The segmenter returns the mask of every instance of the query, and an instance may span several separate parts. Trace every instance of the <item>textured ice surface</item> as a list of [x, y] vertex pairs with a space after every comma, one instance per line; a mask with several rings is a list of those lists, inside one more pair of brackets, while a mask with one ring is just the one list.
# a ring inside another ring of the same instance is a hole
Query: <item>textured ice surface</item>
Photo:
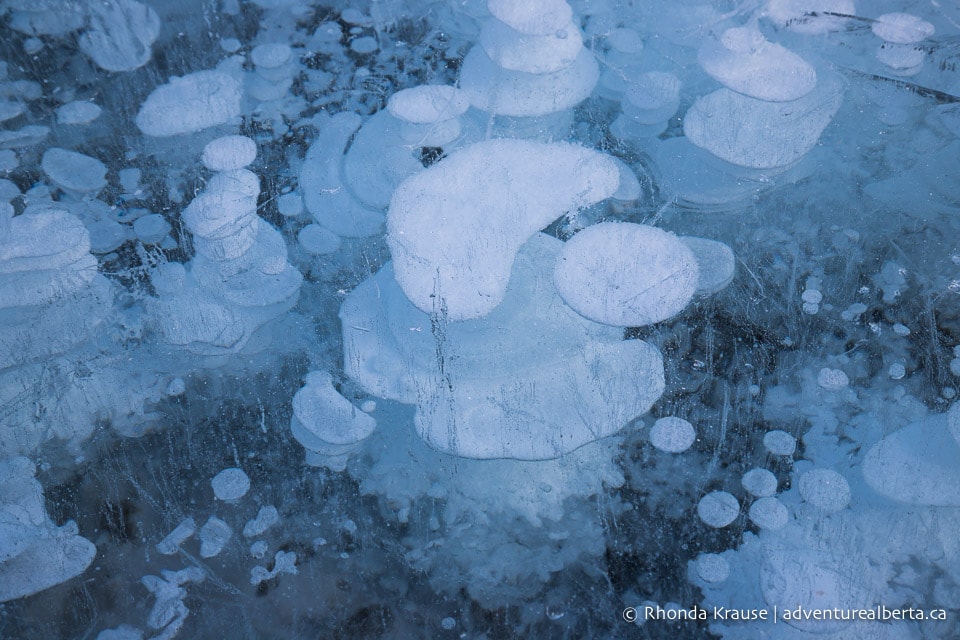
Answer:
[[[31, 591], [0, 606], [0, 636], [13, 638], [402, 637], [623, 637], [919, 640], [960, 637], [960, 510], [955, 500], [960, 451], [960, 308], [957, 246], [960, 158], [956, 48], [960, 9], [952, 2], [818, 0], [575, 2], [224, 0], [220, 2], [0, 0], [0, 467], [23, 464], [22, 481], [0, 481], [0, 589]], [[654, 227], [697, 265], [690, 292], [656, 323], [625, 327], [595, 323], [570, 306], [595, 295], [611, 315], [628, 311], [630, 281], [659, 274], [636, 243], [580, 245], [606, 228]], [[947, 620], [836, 621], [783, 619], [784, 607], [877, 606], [946, 609]], [[583, 264], [630, 266], [591, 275], [561, 297], [553, 281], [559, 256], [570, 251]], [[710, 619], [629, 625], [620, 612], [643, 602], [674, 611], [702, 607]], [[404, 245], [383, 228], [396, 189], [405, 198]], [[779, 621], [719, 619], [712, 606], [754, 611], [777, 605]], [[245, 495], [210, 483], [223, 469], [242, 469], [251, 483]], [[693, 424], [670, 437], [661, 416], [682, 416]], [[396, 279], [418, 269], [423, 292], [413, 295]]]

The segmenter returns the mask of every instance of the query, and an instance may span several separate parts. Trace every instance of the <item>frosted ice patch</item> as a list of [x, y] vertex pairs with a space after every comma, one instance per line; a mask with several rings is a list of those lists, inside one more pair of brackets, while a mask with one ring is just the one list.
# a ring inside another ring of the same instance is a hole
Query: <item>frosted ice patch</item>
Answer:
[[653, 71], [642, 74], [635, 83], [631, 84], [625, 93], [622, 108], [624, 114], [635, 121], [642, 124], [652, 124], [664, 121], [673, 116], [679, 106], [679, 97], [681, 82], [678, 77], [670, 73]]
[[226, 522], [212, 515], [201, 529], [199, 535], [201, 542], [200, 556], [204, 558], [214, 557], [220, 553], [232, 536], [232, 530]]
[[5, 179], [0, 179], [0, 203], [8, 203], [21, 195], [19, 187], [12, 181]]
[[608, 222], [590, 226], [577, 234], [565, 244], [554, 273], [554, 282], [558, 292], [571, 307], [583, 316], [596, 322], [617, 326], [641, 326], [666, 320], [680, 312], [692, 298], [699, 282], [699, 270], [694, 255], [681, 240], [674, 235], [656, 228], [637, 224]]
[[155, 89], [147, 98], [137, 114], [135, 121], [139, 129], [146, 135], [161, 137], [188, 133], [229, 122], [241, 113], [242, 86], [237, 79], [221, 71], [205, 70], [178, 77], [171, 78], [170, 82]]
[[115, 72], [129, 71], [141, 67], [151, 60], [152, 53], [151, 46], [159, 35], [161, 24], [159, 16], [150, 6], [133, 0], [112, 0], [108, 2], [96, 2], [87, 4], [89, 27], [80, 37], [78, 43], [81, 50], [87, 55], [102, 69]]
[[280, 519], [279, 513], [273, 505], [263, 507], [259, 510], [256, 518], [249, 520], [245, 525], [242, 533], [244, 537], [249, 538], [255, 537], [263, 534], [269, 529], [279, 523]]
[[960, 445], [960, 403], [955, 403], [946, 414], [947, 428], [956, 440], [958, 445]]
[[741, 484], [747, 492], [756, 497], [769, 497], [775, 494], [778, 486], [778, 482], [776, 476], [768, 470], [760, 468], [755, 468], [746, 472], [741, 479]]
[[299, 216], [303, 211], [304, 207], [302, 198], [296, 193], [289, 193], [281, 196], [277, 199], [277, 207], [278, 211], [282, 216], [290, 218]]
[[659, 450], [670, 453], [679, 453], [688, 449], [696, 439], [696, 431], [691, 423], [681, 418], [673, 417], [665, 417], [657, 420], [652, 427], [650, 433], [651, 443]]
[[41, 164], [44, 171], [53, 183], [64, 190], [76, 193], [97, 193], [106, 186], [106, 166], [95, 158], [76, 152], [60, 148], [54, 147], [49, 149], [44, 153]]
[[251, 556], [257, 559], [260, 559], [264, 557], [268, 549], [268, 544], [264, 541], [260, 540], [255, 542], [250, 545], [249, 550]]
[[726, 527], [736, 519], [740, 511], [740, 504], [732, 494], [722, 491], [715, 491], [704, 496], [698, 503], [697, 512], [700, 519], [709, 526], [715, 528]]
[[56, 111], [58, 124], [86, 124], [93, 121], [101, 114], [102, 110], [99, 106], [92, 102], [88, 101], [73, 101], [60, 106]]
[[143, 243], [148, 245], [160, 243], [168, 234], [171, 230], [171, 226], [163, 216], [159, 214], [150, 214], [138, 218], [134, 221], [133, 226], [134, 231], [138, 239]]
[[308, 451], [308, 463], [323, 465], [335, 471], [342, 471], [345, 467], [347, 455], [356, 449], [358, 445], [372, 433], [376, 426], [376, 420], [356, 407], [338, 392], [329, 373], [315, 370], [306, 376], [305, 385], [294, 395], [291, 428], [293, 435]]
[[299, 245], [308, 253], [315, 255], [323, 255], [336, 252], [341, 247], [341, 238], [331, 231], [317, 224], [309, 224], [299, 231], [297, 237]]
[[847, 480], [840, 474], [832, 470], [820, 468], [808, 471], [801, 475], [798, 482], [798, 488], [801, 495], [806, 502], [828, 513], [837, 511], [847, 506], [851, 498], [851, 491]]
[[817, 75], [813, 67], [799, 56], [778, 44], [766, 40], [754, 22], [746, 26], [727, 29], [718, 40], [707, 40], [699, 51], [698, 60], [708, 74], [726, 87], [739, 93], [765, 101], [782, 102], [796, 100], [810, 93], [816, 85]]
[[815, 305], [818, 304], [822, 301], [823, 297], [822, 293], [818, 290], [814, 289], [805, 289], [801, 295], [801, 300], [806, 303]]
[[708, 583], [717, 583], [725, 581], [730, 576], [730, 566], [728, 560], [719, 554], [705, 553], [698, 556], [696, 560], [696, 567], [697, 575], [703, 580]]
[[849, 378], [846, 373], [839, 369], [823, 368], [819, 371], [817, 379], [818, 386], [827, 391], [838, 391], [846, 388], [849, 384]]
[[482, 317], [494, 309], [504, 297], [515, 255], [524, 242], [563, 213], [598, 202], [615, 192], [619, 182], [619, 168], [609, 157], [592, 150], [565, 143], [547, 143], [502, 139], [478, 143], [456, 152], [431, 167], [405, 180], [394, 193], [388, 215], [388, 243], [393, 257], [396, 278], [407, 297], [422, 311], [441, 313], [450, 320], [457, 321]]
[[208, 143], [202, 153], [202, 162], [207, 168], [213, 171], [230, 171], [245, 168], [255, 160], [257, 153], [256, 143], [247, 136], [232, 135], [218, 138]]
[[265, 567], [259, 566], [254, 567], [251, 572], [250, 584], [257, 585], [264, 581], [274, 579], [278, 575], [282, 573], [293, 575], [297, 575], [296, 561], [297, 557], [294, 552], [277, 551], [275, 555], [272, 570], [267, 570]]
[[0, 172], [10, 172], [16, 169], [19, 165], [19, 160], [15, 151], [8, 149], [0, 150]]
[[188, 517], [179, 523], [176, 528], [172, 531], [157, 544], [157, 549], [159, 553], [166, 555], [172, 555], [179, 551], [180, 546], [196, 532], [196, 525], [195, 521], [192, 517]]
[[879, 16], [871, 25], [871, 29], [875, 35], [888, 42], [899, 44], [913, 44], [930, 37], [935, 33], [935, 26], [915, 15], [904, 13], [889, 13]]
[[[344, 302], [340, 312], [344, 336], [344, 362], [350, 376], [372, 394], [418, 405], [415, 423], [423, 439], [436, 448], [464, 457], [545, 460], [557, 457], [612, 434], [648, 410], [664, 390], [662, 357], [655, 348], [639, 340], [622, 340], [622, 330], [584, 320], [564, 303], [552, 287], [552, 271], [563, 242], [539, 232], [518, 251], [504, 301], [484, 318], [455, 323], [439, 320], [416, 308], [397, 285], [390, 263], [355, 289]], [[441, 347], [448, 384], [436, 384], [438, 348], [435, 323], [442, 323]]]
[[713, 294], [723, 289], [733, 281], [736, 273], [736, 261], [733, 251], [724, 243], [710, 239], [688, 236], [682, 236], [678, 239], [690, 249], [698, 265], [698, 280], [695, 294], [703, 296]]
[[22, 102], [9, 99], [0, 99], [0, 122], [11, 120], [22, 114], [26, 107]]
[[593, 90], [599, 78], [599, 67], [592, 53], [584, 47], [570, 65], [552, 73], [534, 74], [501, 68], [486, 54], [482, 47], [476, 46], [466, 55], [461, 69], [460, 80], [461, 87], [467, 94], [472, 105], [481, 110], [500, 115], [522, 117], [552, 114], [572, 108], [587, 98]]
[[99, 632], [95, 640], [143, 640], [143, 633], [141, 630], [126, 624], [123, 624], [115, 628], [109, 629], [105, 629]]
[[429, 124], [455, 118], [465, 113], [469, 106], [469, 101], [466, 95], [458, 88], [446, 85], [421, 85], [396, 92], [388, 99], [387, 108], [393, 116], [405, 122], [417, 124]]
[[610, 197], [623, 202], [630, 202], [639, 199], [641, 192], [641, 187], [640, 182], [632, 168], [623, 161], [618, 158], [611, 156], [611, 157], [617, 165], [619, 172], [619, 185], [617, 189]]
[[351, 39], [350, 46], [351, 50], [359, 54], [367, 54], [375, 52], [380, 47], [377, 41], [374, 37], [368, 36]]
[[534, 74], [545, 74], [559, 71], [572, 64], [583, 48], [582, 35], [578, 27], [572, 21], [547, 35], [524, 35], [499, 20], [489, 20], [483, 24], [479, 38], [479, 43], [491, 60], [498, 66], [504, 69]]
[[770, 169], [788, 166], [801, 158], [814, 147], [822, 133], [839, 109], [842, 101], [842, 84], [833, 74], [824, 74], [815, 89], [800, 99], [787, 102], [767, 102], [754, 99], [724, 88], [699, 98], [688, 111], [684, 119], [684, 134], [696, 145], [732, 164], [753, 169]]
[[250, 480], [246, 473], [241, 469], [237, 468], [227, 468], [218, 473], [211, 481], [211, 485], [217, 499], [225, 501], [233, 501], [245, 496], [250, 487]]
[[919, 70], [923, 63], [925, 58], [925, 53], [922, 49], [912, 45], [885, 44], [878, 49], [876, 56], [879, 61], [902, 75], [911, 75]]
[[644, 43], [639, 33], [634, 29], [618, 27], [610, 31], [606, 36], [606, 41], [612, 50], [623, 54], [634, 55], [640, 54], [644, 49]]
[[769, 0], [764, 9], [765, 15], [779, 26], [785, 26], [794, 31], [807, 34], [820, 34], [844, 29], [849, 17], [857, 15], [854, 0]]
[[792, 455], [796, 449], [796, 438], [785, 431], [779, 430], [774, 430], [764, 434], [763, 442], [768, 451], [774, 455], [787, 456]]
[[291, 60], [292, 56], [292, 50], [289, 45], [281, 43], [268, 43], [256, 46], [251, 52], [250, 57], [253, 64], [260, 68], [271, 69], [277, 68], [282, 66]]
[[321, 119], [320, 133], [308, 150], [299, 175], [304, 204], [317, 223], [343, 237], [364, 237], [374, 235], [381, 231], [384, 218], [382, 211], [366, 208], [353, 197], [341, 178], [344, 150], [363, 120], [359, 115], [349, 112], [341, 112], [331, 117]]
[[96, 554], [96, 548], [92, 543], [78, 535], [78, 525], [72, 520], [59, 527], [51, 520], [46, 512], [42, 487], [34, 477], [36, 469], [31, 461], [23, 456], [0, 460], [0, 535], [0, 603], [28, 596], [76, 577], [88, 567]]
[[5, 149], [16, 149], [30, 147], [37, 145], [42, 142], [48, 135], [50, 131], [49, 127], [38, 125], [27, 125], [15, 131], [4, 130], [0, 130], [0, 150]]
[[548, 35], [562, 28], [570, 22], [573, 16], [572, 7], [564, 0], [535, 0], [520, 2], [513, 0], [488, 0], [487, 7], [491, 14], [498, 20], [508, 25], [521, 33], [533, 35]]
[[935, 416], [909, 425], [885, 437], [869, 449], [863, 461], [862, 470], [868, 485], [880, 494], [897, 501], [915, 505], [947, 507], [960, 507], [960, 440], [957, 436], [958, 430], [956, 413], [952, 408], [949, 414]]
[[749, 510], [749, 516], [751, 521], [762, 529], [774, 531], [782, 529], [789, 521], [789, 513], [785, 505], [777, 499], [773, 497], [762, 497], [753, 502]]
[[[870, 597], [860, 585], [862, 581], [859, 572], [838, 572], [833, 566], [836, 562], [829, 554], [816, 551], [798, 551], [772, 546], [764, 558], [760, 573], [760, 585], [764, 598], [768, 605], [777, 607], [783, 611], [790, 610], [812, 611], [845, 610], [873, 606]], [[786, 623], [804, 631], [816, 633], [836, 632], [850, 625], [850, 621], [831, 619], [814, 619], [802, 617], [791, 617]]]

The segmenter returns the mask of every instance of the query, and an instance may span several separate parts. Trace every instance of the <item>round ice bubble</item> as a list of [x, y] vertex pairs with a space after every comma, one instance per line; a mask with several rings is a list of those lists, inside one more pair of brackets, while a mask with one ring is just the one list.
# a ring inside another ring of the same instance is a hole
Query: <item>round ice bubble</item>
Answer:
[[832, 470], [819, 468], [811, 470], [800, 476], [798, 486], [800, 494], [806, 502], [825, 512], [833, 512], [841, 510], [849, 504], [851, 497], [851, 491], [847, 480], [840, 474]]
[[236, 500], [244, 496], [250, 488], [250, 482], [249, 478], [244, 471], [238, 468], [228, 468], [217, 474], [211, 481], [214, 492], [217, 499], [228, 501]]
[[880, 16], [872, 23], [871, 29], [875, 35], [888, 42], [900, 44], [910, 44], [922, 41], [935, 33], [935, 26], [915, 15], [904, 13], [888, 13]]
[[488, 10], [495, 18], [511, 27], [515, 30], [527, 35], [548, 35], [555, 32], [570, 22], [573, 16], [572, 7], [564, 0], [538, 0], [530, 2], [518, 2], [514, 0], [488, 0], [487, 5]]
[[277, 204], [278, 212], [285, 217], [294, 217], [298, 216], [302, 213], [304, 208], [303, 201], [299, 194], [295, 193], [290, 193], [280, 196], [277, 200]]
[[465, 93], [456, 87], [445, 85], [422, 85], [398, 91], [390, 97], [386, 107], [393, 116], [406, 122], [417, 124], [430, 124], [455, 118], [465, 113], [469, 106], [469, 100]]
[[650, 434], [651, 443], [658, 449], [670, 453], [677, 453], [685, 451], [692, 445], [696, 438], [696, 433], [692, 424], [685, 419], [674, 417], [665, 417], [657, 420], [651, 429]]
[[704, 496], [698, 504], [697, 511], [701, 520], [710, 527], [721, 528], [731, 524], [738, 517], [740, 510], [740, 504], [732, 494], [722, 491], [715, 491]]
[[41, 166], [52, 182], [65, 190], [80, 193], [92, 193], [99, 192], [106, 184], [107, 167], [95, 158], [69, 150], [54, 147], [47, 150], [42, 157]]
[[765, 434], [763, 441], [765, 446], [771, 454], [782, 456], [788, 456], [793, 454], [796, 449], [796, 439], [791, 435], [781, 430], [774, 430]]
[[182, 395], [186, 390], [186, 385], [184, 379], [177, 377], [170, 381], [166, 389], [166, 395], [173, 397]]
[[339, 236], [317, 224], [310, 224], [300, 230], [297, 237], [300, 245], [305, 251], [313, 255], [322, 255], [336, 252], [341, 247], [341, 240]]
[[725, 581], [729, 577], [730, 571], [730, 566], [728, 560], [719, 554], [707, 553], [699, 555], [696, 561], [696, 565], [697, 575], [706, 582], [711, 583], [717, 583]]
[[280, 43], [269, 43], [257, 46], [252, 51], [250, 56], [252, 63], [258, 67], [269, 69], [276, 68], [290, 61], [292, 54], [291, 46]]
[[838, 369], [822, 368], [818, 374], [817, 382], [820, 387], [829, 391], [838, 391], [849, 385], [849, 379], [846, 373]]
[[145, 245], [156, 244], [162, 241], [171, 230], [171, 226], [163, 216], [159, 214], [150, 214], [139, 218], [134, 221], [133, 227], [137, 237]]
[[581, 315], [596, 322], [617, 326], [641, 326], [666, 320], [680, 312], [695, 294], [699, 281], [698, 264], [691, 250], [675, 235], [653, 227], [638, 224], [609, 222], [594, 225], [580, 232], [565, 244], [554, 273], [554, 283], [563, 300]]
[[257, 153], [256, 143], [249, 137], [237, 135], [231, 135], [215, 139], [206, 145], [202, 154], [202, 162], [209, 169], [213, 171], [230, 171], [244, 168], [255, 160]]
[[776, 476], [771, 472], [765, 469], [755, 468], [746, 472], [743, 476], [741, 482], [743, 488], [755, 497], [768, 497], [774, 495], [777, 489], [778, 483]]
[[785, 505], [777, 499], [773, 497], [763, 497], [755, 501], [750, 507], [749, 514], [750, 520], [759, 527], [763, 529], [774, 530], [782, 529], [789, 522], [789, 513]]

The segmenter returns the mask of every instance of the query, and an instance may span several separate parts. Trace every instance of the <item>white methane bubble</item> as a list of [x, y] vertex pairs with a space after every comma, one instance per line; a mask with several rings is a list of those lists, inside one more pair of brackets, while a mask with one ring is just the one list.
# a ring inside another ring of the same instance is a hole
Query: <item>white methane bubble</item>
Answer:
[[650, 433], [650, 441], [656, 448], [669, 453], [679, 453], [688, 449], [696, 439], [696, 432], [692, 424], [686, 420], [676, 417], [665, 417], [657, 420], [652, 427]]
[[246, 495], [250, 487], [250, 480], [246, 473], [241, 469], [237, 468], [227, 468], [220, 472], [212, 478], [211, 483], [216, 499], [228, 502], [236, 501]]
[[727, 492], [721, 491], [714, 491], [702, 497], [697, 506], [697, 513], [701, 521], [712, 528], [723, 528], [733, 523], [740, 514], [740, 505], [735, 496]]

